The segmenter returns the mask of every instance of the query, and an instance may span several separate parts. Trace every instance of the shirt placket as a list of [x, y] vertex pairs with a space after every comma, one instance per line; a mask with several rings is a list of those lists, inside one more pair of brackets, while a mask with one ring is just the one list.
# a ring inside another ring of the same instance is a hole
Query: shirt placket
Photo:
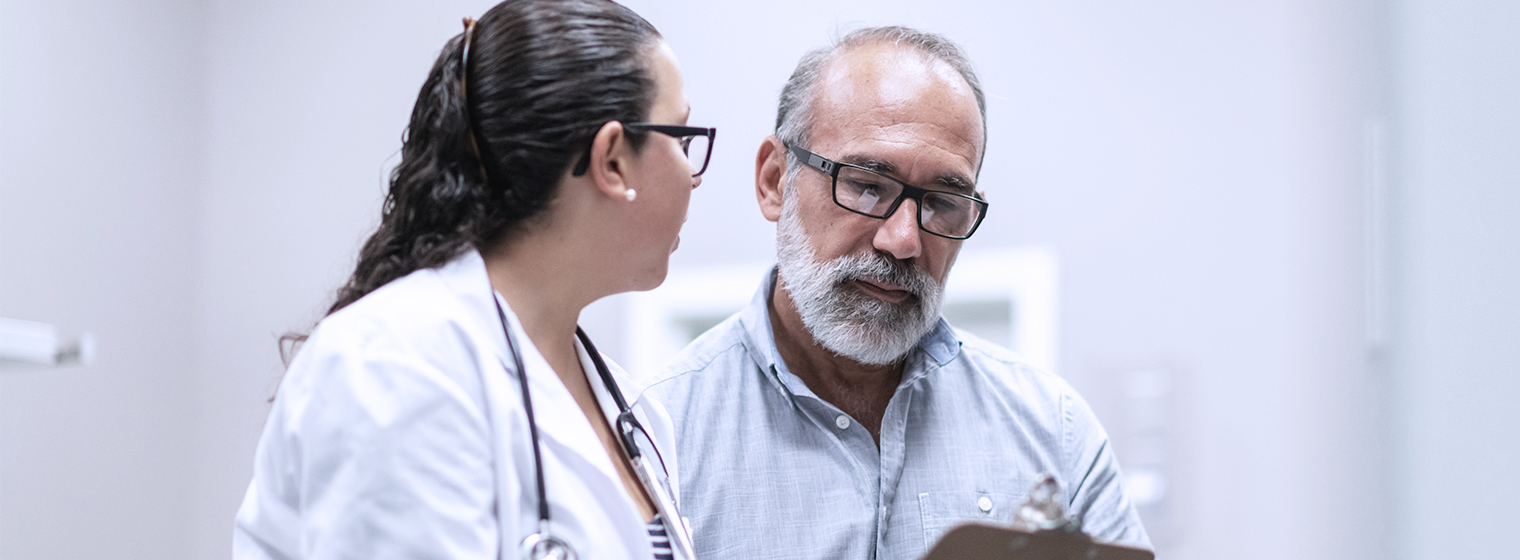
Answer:
[[[851, 477], [855, 492], [862, 505], [873, 513], [871, 526], [873, 538], [868, 542], [869, 558], [876, 558], [887, 511], [885, 504], [881, 499], [881, 457], [875, 442], [869, 432], [855, 420], [833, 405], [819, 398], [804, 387], [789, 387], [794, 384], [783, 382], [789, 389], [790, 397], [809, 422], [832, 437], [851, 460], [854, 470]], [[782, 371], [772, 370], [780, 379]]]
[[898, 519], [893, 516], [905, 516], [909, 513], [897, 508], [897, 499], [901, 489], [901, 481], [906, 459], [906, 425], [914, 394], [912, 389], [918, 376], [914, 372], [918, 365], [917, 360], [911, 360], [903, 376], [905, 382], [900, 385], [889, 402], [882, 421], [880, 437], [879, 464], [879, 503], [876, 558], [895, 559], [905, 552], [892, 544], [904, 542], [898, 533], [909, 528], [904, 525], [906, 519]]

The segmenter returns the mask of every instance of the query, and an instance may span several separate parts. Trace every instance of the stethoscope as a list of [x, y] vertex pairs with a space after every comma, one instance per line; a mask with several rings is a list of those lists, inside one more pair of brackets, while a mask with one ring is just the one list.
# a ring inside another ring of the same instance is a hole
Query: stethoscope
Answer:
[[[577, 327], [576, 335], [593, 362], [603, 382], [619, 409], [615, 425], [620, 446], [637, 474], [645, 490], [655, 502], [655, 506], [665, 528], [676, 558], [691, 560], [695, 558], [691, 537], [669, 487], [669, 473], [661, 455], [625, 400], [603, 359], [583, 330]], [[516, 369], [533, 447], [538, 510], [538, 530], [522, 540], [519, 547], [521, 560], [576, 560], [577, 554], [568, 543], [552, 534], [550, 530], [550, 514], [537, 427], [525, 368], [501, 304], [493, 289], [492, 298]], [[634, 437], [635, 431], [642, 434], [659, 462], [662, 473], [657, 473]], [[657, 474], [662, 476], [657, 484]]]

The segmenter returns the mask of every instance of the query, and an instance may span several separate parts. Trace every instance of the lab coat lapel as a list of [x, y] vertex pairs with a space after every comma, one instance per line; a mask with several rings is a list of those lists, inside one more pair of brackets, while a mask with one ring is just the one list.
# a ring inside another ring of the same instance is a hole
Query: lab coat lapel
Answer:
[[[637, 527], [644, 523], [626, 490], [599, 438], [571, 394], [524, 333], [514, 314], [506, 309], [513, 333], [527, 370], [534, 411], [538, 421], [539, 438], [545, 454], [546, 483], [552, 488], [557, 477], [577, 476], [583, 485], [602, 498], [597, 505], [606, 509], [606, 514], [624, 526]], [[551, 490], [551, 507], [563, 507], [556, 495]], [[557, 459], [567, 472], [556, 472], [553, 466]], [[607, 399], [598, 394], [598, 404], [604, 404]], [[601, 384], [592, 382], [593, 388]], [[629, 545], [639, 546], [641, 542]]]
[[610, 481], [620, 481], [606, 451], [601, 447], [600, 440], [571, 394], [522, 330], [514, 315], [508, 310], [509, 319], [527, 370], [541, 440], [547, 448], [553, 447], [568, 460], [587, 459], [588, 465]]
[[[571, 466], [575, 476], [581, 476], [587, 486], [615, 492], [625, 499], [611, 501], [623, 504], [616, 516], [638, 521], [639, 516], [599, 439], [572, 396], [526, 334], [510, 305], [491, 288], [483, 258], [473, 249], [442, 268], [441, 272], [458, 297], [466, 301], [484, 333], [488, 333], [496, 356], [486, 357], [488, 371], [492, 364], [503, 364], [510, 370], [514, 361], [504, 339], [500, 334], [500, 322], [491, 298], [495, 297], [501, 304], [526, 369], [541, 444], [544, 450], [547, 470], [550, 456]], [[515, 380], [505, 375], [488, 376], [493, 409], [505, 411], [522, 409]], [[592, 366], [585, 364], [594, 388], [602, 385]], [[502, 420], [498, 417], [494, 422], [498, 438], [507, 437]], [[552, 487], [554, 477], [565, 475], [548, 472], [545, 481]], [[598, 402], [605, 407], [608, 400], [604, 391], [598, 394]], [[511, 381], [509, 390], [501, 381]]]

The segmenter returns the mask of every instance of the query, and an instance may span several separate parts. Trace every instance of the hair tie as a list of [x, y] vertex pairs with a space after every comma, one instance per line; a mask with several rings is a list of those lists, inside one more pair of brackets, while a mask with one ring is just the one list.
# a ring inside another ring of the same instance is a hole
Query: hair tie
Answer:
[[468, 62], [473, 36], [477, 21], [466, 16], [463, 20], [464, 28], [460, 75], [460, 97], [465, 113], [466, 130], [469, 135], [469, 142], [474, 149], [482, 177], [488, 187], [491, 182], [491, 174], [488, 170], [492, 164], [489, 148], [480, 136], [474, 110], [468, 99]]
[[463, 19], [464, 31], [463, 44], [461, 58], [461, 97], [467, 99], [468, 89], [467, 85], [468, 75], [468, 63], [471, 44], [476, 23], [474, 19], [466, 17]]

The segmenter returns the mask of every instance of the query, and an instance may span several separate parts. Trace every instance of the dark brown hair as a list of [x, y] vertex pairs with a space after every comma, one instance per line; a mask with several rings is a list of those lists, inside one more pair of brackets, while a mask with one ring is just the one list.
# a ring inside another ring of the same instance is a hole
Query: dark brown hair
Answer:
[[[635, 122], [647, 119], [656, 87], [646, 68], [647, 54], [659, 35], [653, 26], [630, 9], [608, 0], [506, 0], [486, 12], [474, 26], [467, 62], [461, 56], [466, 36], [463, 32], [447, 41], [422, 86], [402, 140], [401, 161], [392, 172], [379, 226], [361, 248], [353, 275], [337, 292], [328, 316], [384, 285], [419, 269], [441, 266], [467, 248], [485, 249], [541, 213], [554, 197], [558, 180], [589, 147], [596, 132], [608, 121]], [[306, 336], [293, 333], [282, 338], [282, 355], [288, 359]], [[633, 148], [641, 147], [644, 134], [624, 130]]]
[[[608, 0], [507, 0], [488, 11], [475, 26], [467, 70], [460, 65], [464, 33], [448, 41], [423, 86], [404, 137], [400, 163], [393, 172], [379, 227], [363, 246], [354, 275], [339, 291], [329, 315], [385, 284], [418, 269], [441, 266], [467, 247], [483, 248], [543, 210], [554, 196], [556, 183], [606, 122], [644, 120], [653, 101], [654, 85], [645, 68], [645, 51], [659, 35], [653, 26], [632, 11]], [[478, 157], [473, 138], [480, 139], [487, 162]], [[460, 87], [466, 72], [468, 93]]]

